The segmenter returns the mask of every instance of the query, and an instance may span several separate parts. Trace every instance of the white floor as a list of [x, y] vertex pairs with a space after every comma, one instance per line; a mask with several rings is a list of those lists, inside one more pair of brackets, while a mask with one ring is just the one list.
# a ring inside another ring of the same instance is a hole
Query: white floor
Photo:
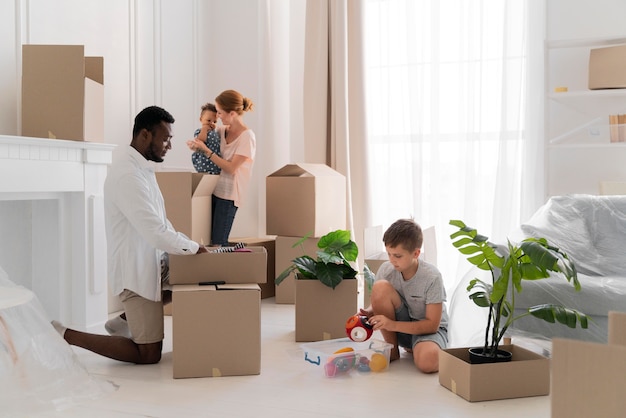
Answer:
[[383, 373], [353, 374], [339, 378], [326, 378], [320, 367], [305, 362], [298, 343], [294, 342], [294, 305], [277, 305], [271, 297], [262, 301], [262, 356], [261, 375], [253, 376], [187, 379], [173, 379], [171, 356], [171, 318], [166, 316], [166, 336], [162, 361], [156, 365], [142, 366], [126, 364], [107, 359], [78, 348], [73, 348], [79, 360], [94, 377], [112, 382], [118, 386], [117, 390], [68, 409], [44, 412], [33, 417], [114, 417], [360, 417], [481, 417], [530, 417], [537, 418], [550, 416], [550, 396], [472, 403], [468, 402], [439, 385], [438, 375], [425, 375], [418, 372], [406, 354]]

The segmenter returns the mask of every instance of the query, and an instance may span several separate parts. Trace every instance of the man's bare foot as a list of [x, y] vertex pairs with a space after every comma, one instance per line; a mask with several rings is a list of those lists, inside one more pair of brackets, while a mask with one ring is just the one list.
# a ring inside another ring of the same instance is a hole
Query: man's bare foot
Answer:
[[406, 348], [405, 346], [404, 350], [408, 353], [412, 353], [414, 351], [410, 348]]
[[393, 347], [390, 354], [390, 362], [392, 362], [399, 359], [400, 357], [399, 348], [397, 347]]

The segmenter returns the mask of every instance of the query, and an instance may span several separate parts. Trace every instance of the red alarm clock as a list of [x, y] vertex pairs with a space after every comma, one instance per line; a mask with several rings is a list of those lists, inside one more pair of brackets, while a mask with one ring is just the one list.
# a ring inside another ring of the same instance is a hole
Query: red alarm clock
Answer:
[[346, 326], [346, 333], [350, 339], [356, 342], [362, 342], [368, 340], [372, 336], [373, 332], [373, 328], [371, 324], [370, 325], [366, 316], [356, 314], [347, 319]]

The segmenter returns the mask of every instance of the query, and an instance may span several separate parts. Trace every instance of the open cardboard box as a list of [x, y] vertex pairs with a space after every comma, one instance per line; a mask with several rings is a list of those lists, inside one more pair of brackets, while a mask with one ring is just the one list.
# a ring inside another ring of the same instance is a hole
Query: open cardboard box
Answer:
[[174, 378], [212, 377], [260, 374], [261, 362], [260, 291], [257, 284], [230, 284], [218, 286], [173, 285], [172, 304], [173, 344], [172, 357]]
[[624, 416], [626, 409], [626, 387], [623, 382], [626, 375], [626, 313], [618, 312], [609, 312], [608, 344], [604, 344], [556, 338], [552, 341], [552, 382], [551, 409], [553, 418], [587, 417], [620, 418]]
[[296, 280], [295, 327], [295, 342], [309, 342], [341, 338], [346, 336], [346, 330], [345, 325], [348, 318], [357, 312], [357, 279], [345, 279], [333, 289], [325, 285], [318, 280], [302, 280]]
[[267, 252], [267, 267], [266, 282], [258, 284], [261, 290], [261, 300], [275, 296], [275, 278], [276, 276], [275, 271], [276, 237], [269, 236], [267, 237], [253, 237], [231, 238], [231, 241], [237, 243], [241, 242], [250, 246], [261, 246], [265, 248]]
[[515, 345], [501, 345], [500, 348], [512, 352], [513, 356], [511, 362], [487, 364], [470, 364], [468, 348], [452, 348], [441, 350], [439, 354], [439, 383], [461, 397], [471, 402], [545, 395], [549, 395], [550, 385], [550, 360], [545, 357], [534, 352]]
[[97, 142], [104, 142], [104, 68], [103, 57], [84, 57], [84, 45], [22, 45], [22, 136]]
[[164, 172], [155, 172], [159, 187], [163, 196], [168, 219], [176, 230], [183, 233], [194, 241], [204, 245], [210, 245], [212, 214], [212, 208], [211, 204], [212, 194], [219, 176], [210, 174], [189, 172]]
[[227, 283], [265, 283], [267, 279], [267, 250], [263, 247], [255, 247], [251, 246], [246, 248], [250, 252], [225, 252], [221, 253], [211, 252], [192, 255], [169, 255], [169, 264], [170, 284], [196, 284], [207, 282], [223, 281]]
[[266, 234], [271, 235], [297, 237], [311, 236], [320, 237], [331, 231], [346, 228], [346, 179], [343, 175], [324, 164], [300, 163], [296, 164], [288, 164], [267, 176], [266, 181]]

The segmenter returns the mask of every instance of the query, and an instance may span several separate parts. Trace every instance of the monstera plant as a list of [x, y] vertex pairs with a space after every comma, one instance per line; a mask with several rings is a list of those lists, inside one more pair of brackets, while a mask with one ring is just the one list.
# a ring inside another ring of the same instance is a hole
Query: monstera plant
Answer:
[[470, 263], [480, 269], [490, 272], [491, 281], [486, 281], [475, 278], [468, 285], [469, 298], [477, 305], [489, 309], [483, 347], [470, 348], [470, 356], [477, 355], [485, 361], [503, 361], [510, 360], [511, 354], [499, 349], [500, 343], [510, 325], [515, 321], [528, 315], [552, 323], [558, 322], [574, 329], [578, 324], [585, 330], [588, 326], [588, 318], [584, 313], [555, 304], [538, 304], [529, 308], [522, 314], [514, 316], [516, 294], [522, 292], [524, 280], [540, 280], [564, 278], [571, 283], [576, 291], [581, 290], [575, 265], [562, 250], [549, 244], [545, 238], [526, 238], [516, 245], [508, 241], [506, 246], [498, 246], [488, 241], [487, 237], [479, 234], [476, 229], [467, 226], [462, 220], [451, 220], [449, 224], [459, 229], [450, 235], [454, 246], [465, 256]]

